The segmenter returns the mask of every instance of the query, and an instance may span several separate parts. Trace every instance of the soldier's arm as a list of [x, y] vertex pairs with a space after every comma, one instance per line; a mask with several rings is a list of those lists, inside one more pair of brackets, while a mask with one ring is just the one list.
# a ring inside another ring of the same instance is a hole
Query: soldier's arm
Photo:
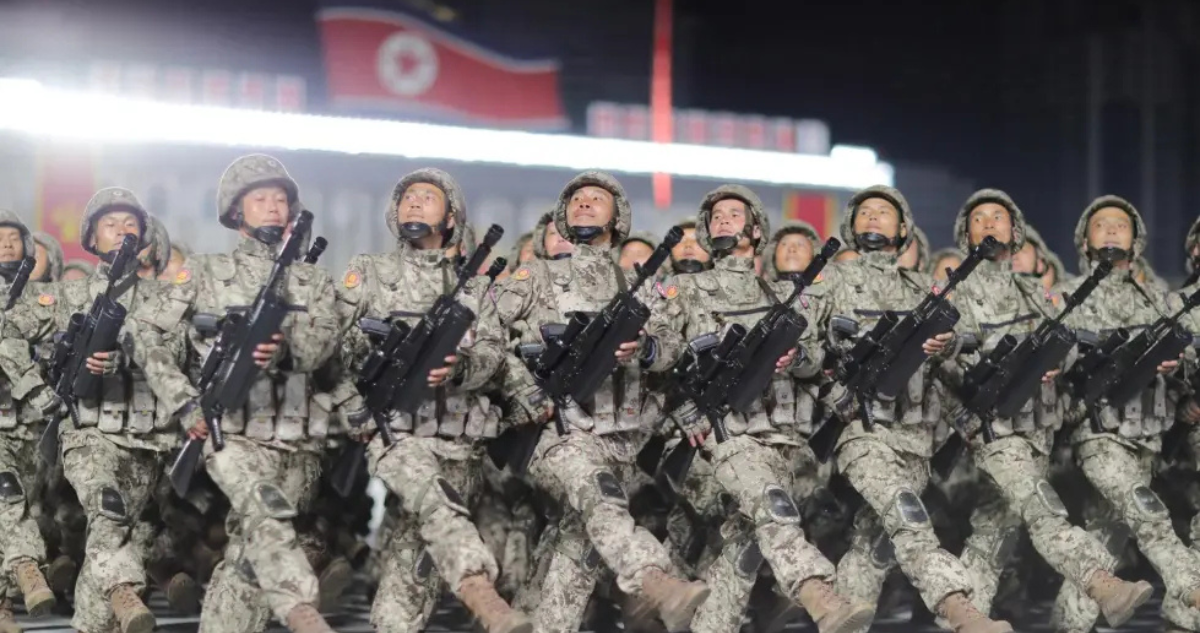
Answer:
[[289, 371], [300, 373], [312, 373], [328, 360], [336, 347], [339, 333], [339, 319], [332, 281], [327, 273], [313, 266], [309, 271], [313, 276], [305, 311], [292, 313], [284, 325], [287, 357], [290, 361]]
[[56, 284], [48, 284], [40, 288], [41, 292], [22, 295], [15, 306], [4, 314], [3, 330], [0, 334], [0, 370], [8, 380], [13, 399], [23, 400], [31, 393], [46, 386], [40, 367], [33, 360], [31, 350], [34, 345], [56, 332], [59, 311], [65, 309]]
[[463, 391], [476, 391], [482, 388], [503, 368], [505, 352], [506, 330], [498, 317], [496, 304], [487, 294], [489, 290], [486, 278], [481, 278], [478, 283], [472, 284], [471, 293], [475, 305], [476, 319], [463, 344], [459, 346], [455, 381], [457, 385], [453, 388]]
[[158, 300], [143, 303], [131, 314], [126, 323], [133, 342], [133, 360], [141, 367], [152, 390], [168, 411], [176, 414], [200, 395], [187, 376], [180, 358], [180, 348], [188, 346], [187, 335], [190, 326], [187, 320], [192, 314], [199, 285], [193, 275], [199, 270], [189, 269], [193, 274], [180, 275]]
[[[521, 266], [509, 278], [496, 286], [495, 295], [496, 314], [505, 333], [512, 332], [517, 333], [516, 343], [542, 341], [537, 329], [541, 325], [527, 320], [531, 313], [536, 289], [529, 266]], [[546, 404], [546, 398], [537, 387], [535, 381], [522, 360], [511, 350], [506, 350], [493, 381], [501, 395], [517, 405], [523, 421], [528, 422], [536, 420]]]
[[673, 278], [660, 283], [654, 284], [650, 293], [646, 296], [647, 306], [651, 308], [651, 315], [645, 329], [648, 337], [654, 339], [651, 361], [647, 368], [651, 372], [665, 371], [675, 364], [682, 355], [687, 343], [687, 309], [688, 298], [683, 296], [683, 290]]

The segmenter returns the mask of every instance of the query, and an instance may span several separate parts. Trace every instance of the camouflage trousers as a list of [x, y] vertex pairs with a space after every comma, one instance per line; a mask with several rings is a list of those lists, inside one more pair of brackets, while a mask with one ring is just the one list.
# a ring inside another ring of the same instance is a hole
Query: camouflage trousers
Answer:
[[[504, 481], [503, 475], [492, 472], [491, 478], [485, 478], [483, 489], [479, 502], [474, 510], [474, 522], [484, 543], [488, 546], [499, 565], [500, 575], [496, 582], [497, 590], [511, 599], [530, 578], [533, 545], [536, 537], [537, 512], [527, 491], [512, 494], [507, 491], [524, 485], [518, 482]], [[484, 469], [494, 469], [489, 459], [482, 459]]]
[[481, 482], [481, 446], [473, 440], [400, 436], [392, 446], [386, 448], [379, 437], [369, 445], [369, 465], [372, 475], [381, 479], [401, 500], [401, 517], [383, 553], [380, 584], [372, 610], [371, 621], [379, 631], [401, 633], [422, 631], [439, 599], [442, 579], [457, 595], [462, 579], [483, 573], [493, 583], [500, 572], [490, 549], [485, 546], [471, 518], [468, 499], [476, 499]]
[[634, 596], [641, 595], [642, 575], [651, 567], [670, 572], [673, 568], [666, 547], [644, 528], [637, 526], [629, 511], [625, 484], [640, 478], [635, 461], [644, 439], [643, 433], [622, 433], [600, 436], [577, 430], [560, 437], [550, 428], [543, 432], [529, 469], [530, 481], [562, 502], [564, 513], [534, 619], [535, 632], [542, 633], [577, 631], [589, 597], [594, 589], [601, 562], [613, 571], [622, 592]]
[[[1088, 528], [1100, 541], [1109, 544], [1109, 552], [1119, 551], [1128, 535], [1134, 537], [1140, 550], [1163, 580], [1166, 590], [1162, 605], [1162, 616], [1172, 623], [1188, 630], [1200, 630], [1200, 613], [1185, 604], [1189, 593], [1200, 588], [1200, 555], [1183, 544], [1174, 531], [1167, 508], [1149, 486], [1154, 453], [1117, 438], [1101, 436], [1075, 445], [1075, 461], [1101, 498], [1104, 507], [1089, 523]], [[1057, 598], [1053, 614], [1053, 623], [1057, 631], [1089, 632], [1099, 614], [1098, 606], [1074, 583], [1065, 583]]]
[[[1187, 441], [1190, 447], [1194, 464], [1200, 465], [1200, 425], [1193, 425], [1193, 428], [1188, 431], [1187, 436]], [[1190, 531], [1189, 538], [1193, 548], [1200, 550], [1200, 512], [1197, 512], [1193, 517], [1190, 524]], [[1176, 424], [1184, 424], [1184, 422], [1177, 421]]]
[[129, 448], [116, 443], [97, 428], [64, 431], [62, 438], [64, 475], [73, 487], [87, 515], [88, 526], [84, 563], [76, 583], [76, 608], [72, 625], [82, 631], [102, 632], [116, 623], [107, 598], [118, 585], [129, 585], [140, 592], [146, 585], [144, 563], [153, 533], [153, 527], [139, 520], [143, 510], [153, 497], [163, 466], [163, 456], [155, 451]]
[[267, 446], [241, 436], [227, 435], [225, 450], [214, 452], [209, 441], [205, 443], [205, 465], [209, 476], [230, 501], [231, 507], [226, 523], [229, 539], [224, 559], [215, 570], [204, 601], [199, 630], [203, 633], [252, 633], [264, 630], [271, 613], [282, 622], [291, 609], [301, 604], [318, 605], [318, 581], [308, 560], [300, 549], [292, 522], [299, 512], [311, 504], [320, 473], [320, 454], [303, 450], [289, 451]]
[[17, 562], [28, 560], [43, 564], [46, 554], [46, 548], [36, 520], [30, 511], [33, 499], [29, 498], [27, 491], [35, 491], [38, 474], [37, 439], [24, 439], [0, 433], [0, 536], [0, 551], [3, 557], [3, 563], [0, 569], [0, 598], [16, 588], [12, 570]]
[[981, 613], [989, 613], [1005, 566], [1013, 556], [1022, 526], [1027, 527], [1032, 544], [1045, 561], [1079, 590], [1083, 591], [1093, 572], [1098, 570], [1113, 571], [1117, 562], [1093, 535], [1069, 523], [1065, 506], [1047, 479], [1048, 455], [1040, 454], [1025, 437], [1014, 435], [998, 439], [973, 452], [974, 461], [986, 478], [978, 489], [981, 497], [971, 517], [972, 533], [963, 549], [962, 560], [971, 575], [974, 587], [972, 602]]
[[897, 563], [921, 595], [928, 608], [935, 613], [940, 602], [951, 593], [971, 594], [972, 585], [967, 571], [958, 558], [941, 548], [928, 514], [919, 496], [929, 480], [928, 458], [896, 451], [879, 440], [864, 436], [840, 444], [836, 452], [837, 468], [867, 503], [856, 516], [851, 548], [839, 562], [837, 570], [837, 590], [841, 595], [870, 604], [877, 604], [886, 574]]
[[[727, 518], [721, 528], [724, 545], [721, 553], [702, 575], [713, 594], [697, 611], [691, 626], [698, 633], [729, 633], [738, 631], [762, 562], [768, 563], [784, 595], [795, 598], [802, 583], [813, 578], [832, 580], [837, 570], [812, 543], [807, 541], [801, 525], [801, 515], [793, 497], [799, 482], [794, 477], [797, 462], [808, 462], [812, 477], [801, 484], [809, 495], [816, 486], [817, 460], [807, 447], [768, 444], [748, 435], [738, 435], [718, 444], [713, 438], [703, 446], [712, 464], [712, 475], [720, 488], [734, 499], [738, 512]], [[694, 504], [708, 506], [713, 501], [696, 499]]]

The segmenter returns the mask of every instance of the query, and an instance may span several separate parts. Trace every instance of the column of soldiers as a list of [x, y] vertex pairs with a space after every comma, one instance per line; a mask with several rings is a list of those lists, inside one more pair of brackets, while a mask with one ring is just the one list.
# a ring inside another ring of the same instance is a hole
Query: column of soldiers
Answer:
[[[713, 189], [667, 243], [633, 230], [633, 209], [618, 179], [599, 171], [578, 174], [492, 276], [467, 264], [478, 248], [464, 191], [446, 171], [422, 168], [399, 179], [382, 214], [395, 249], [353, 257], [339, 283], [310, 261], [280, 262], [281, 247], [313, 238], [293, 230], [305, 213], [299, 187], [278, 159], [254, 154], [234, 161], [219, 180], [217, 219], [239, 237], [231, 253], [197, 254], [176, 241], [131, 190], [104, 188], [86, 205], [79, 243], [99, 264], [66, 263], [54, 238], [30, 231], [14, 213], [0, 211], [0, 289], [13, 298], [0, 316], [0, 588], [0, 633], [20, 631], [13, 608], [37, 617], [73, 603], [73, 627], [85, 633], [149, 633], [157, 625], [145, 596], [162, 590], [174, 611], [199, 613], [202, 632], [262, 632], [272, 619], [299, 633], [332, 632], [326, 617], [357, 575], [368, 578], [372, 624], [382, 632], [422, 631], [448, 589], [488, 633], [567, 633], [582, 629], [734, 633], [748, 616], [757, 633], [775, 633], [800, 618], [822, 633], [865, 632], [907, 579], [930, 619], [958, 633], [1009, 632], [1006, 578], [1029, 584], [1038, 565], [1060, 581], [1051, 624], [1055, 631], [1086, 633], [1101, 621], [1118, 630], [1157, 590], [1149, 582], [1125, 580], [1134, 546], [1161, 580], [1161, 616], [1170, 631], [1200, 631], [1200, 519], [1182, 523], [1200, 507], [1197, 357], [1192, 347], [1153, 366], [1154, 378], [1121, 403], [1085, 397], [1072, 370], [1116, 331], [1136, 337], [1180, 313], [1178, 332], [1200, 332], [1200, 314], [1189, 310], [1197, 275], [1171, 293], [1146, 262], [1147, 229], [1129, 201], [1107, 195], [1086, 207], [1074, 232], [1083, 277], [1071, 278], [1007, 193], [986, 188], [970, 196], [956, 216], [952, 248], [933, 251], [901, 192], [873, 186], [850, 197], [837, 230], [842, 249], [827, 264], [818, 231], [796, 221], [774, 230], [755, 192], [735, 183]], [[973, 408], [975, 371], [1001, 347], [1036, 337], [1071, 305], [1061, 325], [1082, 343], [1037, 380], [1032, 397], [999, 414]], [[605, 323], [617, 303], [645, 310], [635, 330], [606, 351], [615, 367], [584, 400], [563, 396], [540, 365], [561, 323]], [[705, 339], [733, 341], [781, 314], [803, 324], [771, 357], [752, 360], [766, 382], [737, 408], [680, 386], [707, 366], [697, 362]], [[894, 319], [917, 318], [928, 305], [950, 306], [955, 322], [915, 339], [917, 357], [893, 394], [855, 380], [856, 350]], [[245, 402], [214, 411], [208, 360], [228, 364], [231, 331], [251, 332], [263, 295], [281, 296], [282, 322], [246, 348]], [[115, 343], [79, 358], [64, 341], [102, 299], [121, 308]], [[388, 335], [414, 341], [451, 302], [465, 316], [465, 333], [444, 356], [424, 358], [424, 347], [386, 347]], [[404, 385], [423, 399], [404, 409], [364, 376], [378, 363], [432, 367]], [[382, 482], [389, 495], [383, 523], [368, 549], [369, 477]], [[175, 458], [184, 443], [204, 447], [193, 479], [181, 488]], [[64, 357], [101, 385], [81, 394], [62, 375]], [[1157, 493], [1159, 473], [1177, 473], [1183, 512]], [[1189, 266], [1200, 262], [1200, 220], [1186, 237]], [[670, 256], [649, 283], [641, 282], [666, 248]], [[934, 467], [957, 444], [966, 457]]]

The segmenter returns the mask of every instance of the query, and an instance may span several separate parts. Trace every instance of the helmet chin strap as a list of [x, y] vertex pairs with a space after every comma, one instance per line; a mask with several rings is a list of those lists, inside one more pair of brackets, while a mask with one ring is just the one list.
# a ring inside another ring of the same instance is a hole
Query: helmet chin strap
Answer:
[[0, 262], [0, 278], [4, 279], [5, 282], [11, 282], [14, 278], [21, 265], [21, 260], [15, 260], [17, 261], [5, 262]]
[[1132, 254], [1130, 250], [1116, 247], [1105, 247], [1094, 249], [1089, 247], [1089, 258], [1099, 261], [1106, 261], [1114, 264], [1121, 262], [1130, 261]]
[[604, 231], [604, 227], [598, 226], [581, 226], [579, 227], [570, 227], [575, 239], [580, 243], [589, 244], [601, 235]]
[[893, 238], [889, 238], [882, 234], [877, 232], [865, 232], [856, 234], [855, 239], [858, 250], [870, 252], [883, 250], [890, 246], [899, 247], [902, 242], [898, 235]]
[[682, 259], [674, 262], [673, 266], [676, 271], [682, 274], [693, 274], [701, 272], [704, 270], [704, 263], [699, 260], [693, 259]]

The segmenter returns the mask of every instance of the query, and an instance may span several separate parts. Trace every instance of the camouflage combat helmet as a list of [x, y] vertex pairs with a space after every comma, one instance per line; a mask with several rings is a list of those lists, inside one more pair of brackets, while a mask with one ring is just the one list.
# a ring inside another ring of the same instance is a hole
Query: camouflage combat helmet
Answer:
[[925, 267], [924, 272], [934, 276], [937, 272], [935, 269], [936, 263], [947, 257], [955, 257], [961, 260], [965, 259], [966, 255], [957, 247], [947, 247], [936, 250], [932, 253]]
[[532, 234], [535, 258], [540, 259], [548, 259], [549, 255], [544, 244], [547, 228], [554, 218], [553, 211], [545, 212], [539, 219]]
[[855, 238], [854, 219], [859, 205], [866, 200], [872, 198], [880, 198], [891, 202], [901, 214], [900, 230], [904, 233], [897, 248], [897, 256], [905, 251], [914, 238], [915, 221], [908, 203], [900, 191], [892, 187], [881, 185], [875, 185], [859, 191], [852, 196], [845, 207], [842, 216], [839, 230], [844, 246], [853, 250], [858, 250], [858, 243]]
[[[525, 245], [531, 243], [534, 235], [533, 231], [529, 231], [519, 236], [512, 247], [508, 261], [507, 269], [513, 273], [520, 264], [520, 255]], [[536, 245], [534, 248], [536, 257]]]
[[33, 232], [32, 237], [35, 243], [42, 246], [46, 250], [48, 263], [47, 270], [47, 279], [32, 281], [56, 281], [60, 279], [64, 268], [64, 253], [59, 241], [47, 233], [43, 232]]
[[621, 241], [620, 245], [622, 248], [626, 245], [632, 242], [641, 242], [653, 249], [658, 246], [658, 239], [652, 234], [646, 231], [637, 231], [632, 233], [623, 240]]
[[1092, 215], [1103, 208], [1111, 207], [1119, 208], [1128, 214], [1133, 224], [1133, 237], [1130, 256], [1131, 263], [1137, 261], [1145, 252], [1147, 230], [1140, 214], [1132, 204], [1125, 199], [1112, 195], [1106, 195], [1098, 198], [1086, 207], [1076, 226], [1074, 237], [1079, 259], [1080, 270], [1085, 271], [1090, 270], [1090, 260], [1087, 243], [1088, 233], [1088, 224]]
[[161, 275], [167, 267], [170, 261], [171, 245], [169, 232], [159, 219], [150, 215], [150, 248], [148, 256], [153, 266], [156, 275]]
[[266, 186], [279, 186], [287, 192], [289, 204], [289, 220], [295, 219], [301, 209], [297, 184], [290, 176], [281, 162], [274, 158], [263, 154], [254, 154], [237, 158], [224, 172], [219, 182], [217, 192], [217, 201], [219, 220], [223, 226], [237, 230], [241, 228], [241, 215], [240, 200], [247, 193], [256, 188]]
[[626, 192], [616, 178], [607, 173], [599, 171], [586, 171], [572, 178], [562, 190], [554, 210], [553, 219], [561, 236], [574, 243], [575, 235], [567, 220], [567, 210], [571, 198], [578, 189], [587, 186], [595, 186], [605, 189], [612, 195], [614, 200], [613, 229], [610, 243], [613, 248], [618, 248], [630, 233], [632, 225], [632, 211]]
[[[445, 171], [434, 168], [423, 168], [410, 173], [401, 178], [393, 189], [389, 204], [385, 212], [385, 219], [389, 229], [397, 240], [401, 239], [400, 226], [397, 215], [397, 210], [405, 191], [414, 184], [419, 183], [430, 184], [437, 187], [444, 193], [448, 209], [445, 221], [453, 217], [455, 225], [443, 246], [449, 248], [464, 242], [464, 235], [469, 229], [466, 201], [461, 188], [453, 177]], [[468, 250], [473, 251], [475, 244], [472, 239]]]
[[[754, 253], [759, 256], [765, 251], [770, 234], [770, 223], [760, 198], [751, 190], [741, 185], [732, 184], [721, 186], [709, 192], [701, 203], [696, 222], [696, 239], [701, 248], [713, 256], [713, 245], [708, 225], [711, 219], [712, 209], [719, 201], [727, 199], [737, 199], [745, 203], [750, 214], [747, 220], [753, 220], [761, 235], [754, 247]], [[747, 224], [747, 231], [751, 227]]]
[[82, 260], [72, 260], [65, 262], [63, 270], [64, 276], [67, 271], [76, 270], [83, 272], [85, 277], [90, 277], [95, 271], [95, 267], [92, 263]]
[[460, 256], [464, 257], [468, 259], [472, 257], [479, 244], [479, 240], [474, 225], [468, 222], [463, 224], [460, 240]]
[[1033, 245], [1037, 251], [1039, 256], [1045, 260], [1047, 266], [1054, 269], [1056, 283], [1065, 280], [1069, 277], [1061, 258], [1048, 247], [1038, 231], [1031, 225], [1027, 224], [1025, 227], [1025, 240]]
[[687, 216], [675, 225], [683, 229], [693, 229], [693, 230], [697, 228], [697, 217], [693, 215], [694, 216]]
[[0, 209], [0, 226], [5, 226], [15, 228], [18, 230], [22, 238], [23, 250], [23, 257], [31, 257], [35, 255], [35, 242], [31, 232], [16, 213], [5, 209]]
[[918, 226], [913, 225], [912, 230], [917, 246], [917, 261], [914, 270], [921, 271], [927, 267], [929, 261], [930, 245], [929, 239], [923, 230]]
[[998, 204], [1007, 210], [1010, 216], [1012, 231], [1012, 240], [1010, 252], [1015, 253], [1021, 249], [1025, 243], [1026, 223], [1023, 213], [1007, 193], [996, 189], [983, 189], [971, 194], [960, 210], [954, 224], [955, 242], [959, 250], [965, 253], [970, 251], [968, 222], [971, 212], [981, 204], [990, 203]]
[[110, 187], [99, 191], [90, 199], [86, 206], [82, 217], [80, 230], [81, 244], [85, 251], [93, 255], [100, 256], [92, 244], [96, 222], [104, 214], [117, 208], [123, 208], [135, 214], [139, 218], [140, 232], [140, 239], [136, 250], [139, 252], [149, 244], [150, 215], [131, 190], [118, 187]]
[[772, 280], [778, 277], [775, 261], [775, 255], [779, 243], [786, 235], [800, 234], [806, 236], [812, 246], [814, 255], [819, 252], [822, 244], [819, 234], [813, 226], [806, 222], [795, 220], [789, 220], [771, 236], [763, 252], [762, 274], [764, 278]]

